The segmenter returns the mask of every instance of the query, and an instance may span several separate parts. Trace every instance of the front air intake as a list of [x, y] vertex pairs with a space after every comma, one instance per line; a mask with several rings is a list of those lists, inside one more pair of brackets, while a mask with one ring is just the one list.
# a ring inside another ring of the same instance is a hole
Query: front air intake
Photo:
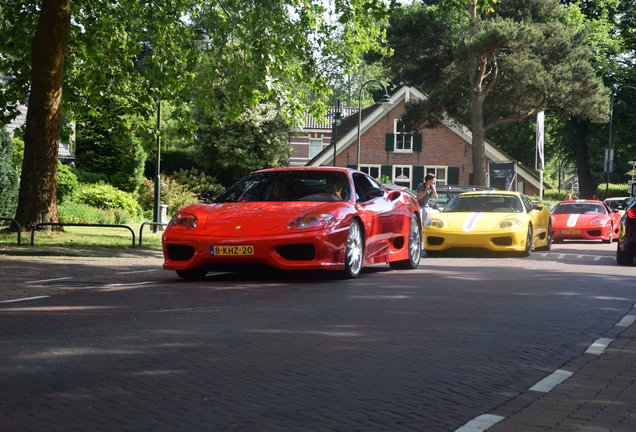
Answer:
[[294, 244], [292, 245], [284, 245], [276, 247], [276, 250], [279, 255], [285, 259], [293, 261], [307, 261], [315, 259], [315, 250], [313, 244]]
[[175, 261], [186, 261], [192, 258], [194, 254], [195, 250], [192, 246], [172, 244], [168, 244], [166, 247], [167, 254], [169, 259]]

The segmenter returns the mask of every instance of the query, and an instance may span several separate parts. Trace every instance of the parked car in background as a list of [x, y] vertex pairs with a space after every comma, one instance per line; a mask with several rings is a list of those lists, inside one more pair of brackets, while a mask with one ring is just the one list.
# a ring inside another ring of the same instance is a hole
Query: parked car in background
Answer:
[[552, 216], [553, 241], [560, 241], [568, 239], [601, 240], [606, 243], [611, 243], [618, 234], [620, 216], [617, 210], [610, 210], [602, 201], [596, 200], [569, 200], [556, 203], [551, 212]]
[[613, 197], [609, 198], [605, 198], [604, 202], [610, 210], [616, 210], [622, 215], [625, 211], [632, 203], [636, 201], [634, 197]]
[[327, 269], [340, 271], [348, 278], [356, 278], [364, 265], [389, 263], [392, 268], [414, 269], [419, 265], [421, 251], [421, 230], [420, 209], [416, 198], [409, 192], [401, 190], [388, 190], [374, 179], [360, 171], [344, 168], [281, 168], [257, 171], [239, 180], [209, 204], [199, 203], [181, 209], [172, 219], [162, 237], [165, 269], [175, 270], [184, 279], [202, 279], [209, 270], [240, 270], [254, 264], [285, 270]]
[[431, 216], [428, 220], [424, 236], [426, 253], [430, 256], [455, 248], [468, 248], [502, 252], [511, 252], [526, 256], [530, 254], [533, 248], [550, 249], [552, 241], [550, 212], [546, 206], [533, 202], [526, 196], [518, 192], [496, 191], [476, 191], [463, 193], [451, 200], [442, 211]]
[[432, 210], [431, 214], [436, 213], [442, 210], [450, 200], [462, 193], [473, 191], [495, 191], [495, 188], [487, 187], [464, 185], [441, 185], [436, 187], [438, 197], [436, 200], [432, 195], [428, 203]]
[[616, 256], [618, 265], [632, 265], [636, 254], [636, 202], [633, 202], [626, 210], [620, 221], [617, 248], [617, 254]]

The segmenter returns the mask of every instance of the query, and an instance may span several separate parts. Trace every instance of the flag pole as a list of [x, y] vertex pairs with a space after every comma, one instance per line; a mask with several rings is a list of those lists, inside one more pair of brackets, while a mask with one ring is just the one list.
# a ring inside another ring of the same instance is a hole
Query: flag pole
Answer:
[[536, 151], [538, 154], [540, 162], [540, 174], [539, 197], [541, 201], [543, 198], [543, 188], [544, 162], [544, 111], [542, 110], [537, 112], [537, 119], [536, 142]]

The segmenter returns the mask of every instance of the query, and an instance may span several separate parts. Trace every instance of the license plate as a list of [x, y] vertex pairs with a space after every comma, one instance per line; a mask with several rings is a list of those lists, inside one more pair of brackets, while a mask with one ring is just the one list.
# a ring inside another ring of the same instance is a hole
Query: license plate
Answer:
[[563, 234], [580, 234], [580, 230], [578, 229], [562, 229], [561, 232]]
[[210, 251], [211, 255], [216, 256], [237, 256], [254, 255], [254, 247], [251, 245], [233, 245], [231, 246], [210, 246]]

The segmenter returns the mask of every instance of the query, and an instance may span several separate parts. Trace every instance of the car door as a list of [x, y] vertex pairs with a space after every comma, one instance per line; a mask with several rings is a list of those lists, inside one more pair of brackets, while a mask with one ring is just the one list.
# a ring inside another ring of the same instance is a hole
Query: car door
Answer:
[[540, 204], [536, 206], [534, 204], [527, 196], [521, 194], [521, 198], [530, 220], [533, 226], [533, 247], [541, 246], [547, 238], [550, 218], [549, 210], [544, 206]]
[[381, 257], [385, 256], [389, 251], [389, 242], [397, 228], [393, 202], [388, 200], [386, 190], [374, 179], [362, 173], [353, 173], [353, 179], [358, 213], [363, 221], [365, 233], [365, 257], [370, 263], [377, 262], [382, 262]]

